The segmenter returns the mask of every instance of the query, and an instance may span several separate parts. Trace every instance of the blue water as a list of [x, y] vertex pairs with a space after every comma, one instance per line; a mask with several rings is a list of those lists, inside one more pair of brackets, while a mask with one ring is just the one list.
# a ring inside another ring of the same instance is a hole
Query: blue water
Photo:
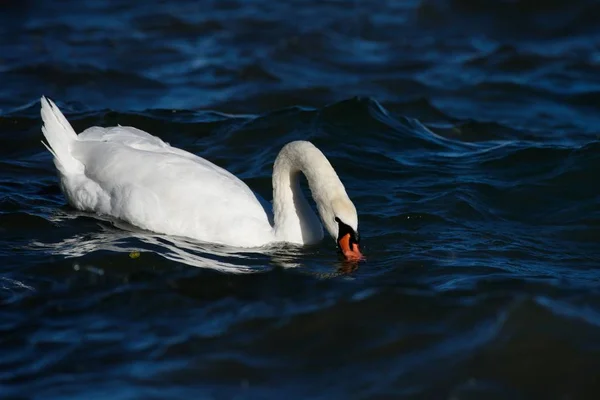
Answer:
[[[163, 3], [46, 1], [3, 2], [0, 32], [0, 399], [87, 399], [386, 399], [597, 399], [600, 394], [600, 184], [600, 29], [597, 2], [583, 0], [513, 1], [446, 0], [402, 1], [188, 1]], [[238, 175], [263, 197], [270, 200], [273, 159], [284, 144], [295, 139], [310, 140], [328, 156], [358, 209], [361, 245], [368, 260], [352, 268], [339, 261], [333, 240], [300, 249], [285, 246], [245, 252], [146, 233], [69, 208], [60, 190], [50, 155], [41, 144], [40, 95], [54, 99], [78, 132], [92, 125], [133, 125], [208, 159]]]

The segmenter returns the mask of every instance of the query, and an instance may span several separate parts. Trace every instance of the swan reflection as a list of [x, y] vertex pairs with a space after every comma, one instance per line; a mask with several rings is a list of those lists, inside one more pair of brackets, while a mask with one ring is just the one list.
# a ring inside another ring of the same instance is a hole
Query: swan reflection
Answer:
[[100, 231], [83, 233], [51, 243], [33, 242], [32, 246], [38, 249], [43, 249], [54, 255], [58, 255], [70, 258], [78, 258], [99, 251], [106, 251], [131, 254], [135, 252], [146, 253], [153, 253], [172, 261], [196, 267], [207, 268], [228, 273], [242, 273], [263, 272], [274, 267], [294, 268], [301, 266], [302, 249], [298, 246], [292, 246], [288, 244], [264, 246], [260, 248], [244, 249], [199, 242], [188, 238], [168, 236], [145, 231], [122, 222], [77, 211], [56, 212], [50, 219], [54, 222], [60, 222], [69, 219], [84, 217], [99, 220]]

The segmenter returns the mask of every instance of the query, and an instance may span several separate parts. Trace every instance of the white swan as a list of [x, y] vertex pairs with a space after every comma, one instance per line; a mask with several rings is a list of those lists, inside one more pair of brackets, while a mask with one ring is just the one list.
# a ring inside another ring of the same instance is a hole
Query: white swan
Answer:
[[273, 172], [273, 213], [265, 208], [247, 185], [231, 173], [196, 155], [169, 145], [157, 137], [133, 127], [90, 127], [78, 135], [53, 101], [41, 97], [42, 131], [48, 143], [45, 147], [53, 154], [60, 181], [61, 188], [70, 205], [81, 210], [111, 216], [141, 228], [158, 233], [192, 238], [201, 241], [240, 247], [258, 247], [277, 242], [288, 242], [302, 245], [315, 243], [323, 239], [323, 227], [302, 193], [299, 183], [299, 172], [305, 175], [322, 221], [330, 235], [336, 240], [343, 255], [350, 260], [358, 260], [363, 258], [359, 248], [358, 221], [356, 209], [334, 169], [320, 150], [308, 141], [292, 141], [283, 147], [275, 160]]

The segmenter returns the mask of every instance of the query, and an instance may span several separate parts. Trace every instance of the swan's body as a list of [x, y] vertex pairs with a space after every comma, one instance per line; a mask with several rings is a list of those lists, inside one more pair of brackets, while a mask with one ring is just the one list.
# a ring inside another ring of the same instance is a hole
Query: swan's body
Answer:
[[43, 97], [41, 113], [44, 124], [42, 130], [52, 152], [64, 195], [73, 207], [85, 211], [108, 215], [152, 232], [188, 237], [201, 241], [240, 247], [255, 247], [277, 242], [304, 244], [316, 243], [324, 238], [322, 225], [300, 190], [298, 176], [301, 171], [305, 174], [322, 220], [331, 235], [336, 239], [340, 231], [336, 218], [356, 233], [358, 224], [356, 211], [336, 173], [324, 155], [311, 142], [299, 141], [288, 143], [280, 152], [275, 162], [273, 176], [273, 212], [263, 205], [246, 184], [231, 173], [196, 155], [171, 146], [153, 135], [132, 127], [90, 127], [78, 135], [55, 104]]

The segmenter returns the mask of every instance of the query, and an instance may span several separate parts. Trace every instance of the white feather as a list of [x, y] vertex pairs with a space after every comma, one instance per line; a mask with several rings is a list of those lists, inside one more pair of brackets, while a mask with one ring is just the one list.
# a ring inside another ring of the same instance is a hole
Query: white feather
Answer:
[[90, 127], [77, 136], [61, 112], [52, 102], [42, 98], [43, 133], [49, 143], [61, 180], [61, 187], [70, 204], [78, 209], [112, 216], [144, 229], [163, 234], [188, 237], [202, 241], [240, 247], [254, 247], [282, 241], [303, 244], [316, 242], [323, 238], [323, 229], [318, 219], [300, 192], [297, 176], [300, 171], [306, 175], [321, 218], [327, 218], [325, 225], [332, 236], [336, 238], [337, 228], [333, 222], [336, 215], [347, 220], [357, 230], [356, 211], [337, 175], [323, 154], [309, 142], [299, 141], [287, 144], [280, 153], [275, 164], [274, 177], [274, 217], [243, 181], [224, 169], [187, 151], [171, 146], [155, 136], [133, 127], [119, 126], [106, 128]]
[[73, 144], [77, 139], [77, 135], [69, 123], [60, 111], [52, 101], [42, 97], [41, 102], [41, 114], [44, 124], [42, 131], [49, 145], [42, 142], [47, 149], [53, 154], [56, 167], [62, 174], [76, 173], [81, 172], [83, 165], [71, 156], [71, 152]]

